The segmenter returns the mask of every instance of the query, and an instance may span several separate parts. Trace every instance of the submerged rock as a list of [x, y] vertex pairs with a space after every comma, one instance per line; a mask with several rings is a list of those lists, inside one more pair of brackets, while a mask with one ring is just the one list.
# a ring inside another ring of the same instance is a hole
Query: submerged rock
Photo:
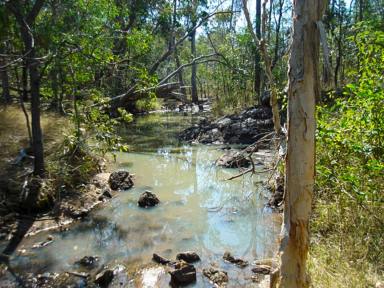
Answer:
[[155, 253], [154, 252], [152, 259], [157, 263], [164, 265], [168, 264], [172, 264], [172, 261], [159, 255]]
[[212, 267], [204, 269], [203, 270], [203, 275], [207, 277], [210, 281], [220, 287], [222, 287], [226, 285], [228, 281], [228, 276], [226, 271], [222, 271]]
[[173, 271], [169, 272], [171, 276], [171, 285], [178, 286], [184, 286], [195, 282], [196, 280], [196, 270], [194, 266], [190, 264], [180, 262], [176, 264], [176, 269]]
[[131, 188], [134, 184], [132, 178], [133, 178], [128, 171], [116, 171], [112, 173], [111, 174], [108, 181], [110, 186], [112, 190], [127, 190]]
[[250, 264], [246, 261], [239, 258], [235, 258], [230, 252], [225, 252], [223, 256], [223, 258], [224, 260], [233, 264], [235, 264], [240, 267], [243, 268], [249, 265]]
[[252, 268], [252, 272], [259, 274], [264, 274], [266, 275], [271, 273], [271, 266], [267, 265], [262, 265], [260, 264], [256, 266], [257, 267]]
[[145, 192], [141, 194], [139, 199], [138, 201], [138, 205], [143, 208], [152, 207], [160, 203], [160, 201], [155, 194], [149, 191], [145, 191]]
[[101, 287], [103, 288], [108, 286], [112, 281], [114, 276], [114, 274], [113, 270], [107, 269], [99, 273], [95, 276], [95, 283]]
[[178, 260], [182, 260], [188, 263], [192, 263], [195, 262], [200, 261], [200, 258], [196, 252], [191, 251], [187, 251], [185, 252], [184, 252], [177, 254], [176, 259]]
[[74, 263], [87, 268], [92, 268], [96, 267], [98, 262], [99, 262], [99, 257], [95, 256], [85, 256], [82, 258]]

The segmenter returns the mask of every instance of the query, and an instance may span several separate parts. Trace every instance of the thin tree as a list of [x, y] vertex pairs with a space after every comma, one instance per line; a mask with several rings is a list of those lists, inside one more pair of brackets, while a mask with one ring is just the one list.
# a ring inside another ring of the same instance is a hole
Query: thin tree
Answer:
[[295, 0], [293, 4], [293, 34], [288, 73], [289, 80], [288, 89], [288, 130], [285, 181], [285, 191], [283, 232], [280, 251], [281, 261], [279, 283], [279, 287], [289, 288], [294, 287], [309, 287], [309, 280], [306, 273], [306, 265], [309, 246], [309, 221], [311, 210], [315, 171], [315, 100], [319, 92], [319, 77], [318, 73], [319, 57], [319, 31], [316, 23], [321, 20], [325, 7], [325, 0]]
[[40, 76], [38, 67], [39, 63], [36, 57], [35, 41], [32, 28], [36, 18], [43, 6], [45, 1], [43, 0], [36, 0], [28, 13], [24, 14], [23, 11], [23, 7], [27, 4], [23, 4], [18, 1], [11, 1], [7, 3], [7, 6], [15, 17], [16, 21], [20, 27], [21, 37], [24, 45], [26, 70], [29, 71], [30, 91], [31, 98], [32, 132], [32, 146], [34, 157], [34, 174], [43, 177], [45, 172], [44, 159], [44, 153], [40, 120]]
[[[261, 98], [261, 81], [262, 75], [261, 60], [260, 51], [258, 45], [256, 45], [254, 61], [254, 89], [256, 96], [256, 100], [260, 102]], [[256, 0], [256, 23], [255, 32], [258, 39], [261, 39], [261, 0]]]
[[[247, 0], [242, 0], [243, 7], [243, 11], [246, 19], [248, 29], [252, 36], [253, 40], [255, 44], [258, 48], [261, 54], [264, 64], [266, 75], [268, 79], [271, 93], [270, 100], [270, 104], [272, 109], [274, 126], [275, 132], [278, 137], [281, 135], [281, 127], [279, 111], [277, 96], [277, 89], [272, 71], [272, 61], [268, 53], [267, 44], [265, 39], [259, 39], [253, 29], [252, 24], [247, 6]], [[267, 0], [263, 2], [264, 9], [262, 19], [263, 27], [267, 26], [266, 25], [268, 16], [267, 17], [266, 4]]]

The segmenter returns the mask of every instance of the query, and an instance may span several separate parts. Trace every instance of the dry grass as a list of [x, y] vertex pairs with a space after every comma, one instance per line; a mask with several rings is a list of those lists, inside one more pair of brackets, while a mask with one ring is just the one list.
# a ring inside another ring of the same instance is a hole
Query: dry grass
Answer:
[[309, 271], [312, 283], [311, 287], [322, 288], [343, 288], [347, 287], [356, 288], [375, 287], [376, 282], [383, 281], [383, 275], [381, 275], [374, 269], [373, 265], [367, 262], [359, 263], [349, 260], [347, 256], [336, 246], [329, 243], [324, 244], [312, 245], [309, 261]]
[[312, 239], [309, 263], [309, 270], [312, 282], [312, 287], [326, 288], [331, 287], [350, 287], [352, 288], [375, 287], [376, 283], [384, 281], [383, 268], [384, 268], [383, 233], [384, 228], [381, 224], [384, 216], [381, 212], [383, 207], [362, 206], [354, 201], [347, 199], [342, 195], [331, 201], [328, 199], [317, 199], [311, 224], [312, 232]]
[[[10, 161], [14, 160], [20, 150], [29, 146], [29, 141], [25, 118], [20, 108], [16, 106], [0, 107], [0, 108], [0, 166], [2, 168]], [[63, 138], [63, 134], [67, 131], [70, 124], [68, 119], [56, 115], [52, 113], [43, 113], [41, 119], [41, 124], [43, 131], [44, 146], [46, 155], [50, 155], [55, 151], [57, 144], [62, 142]]]

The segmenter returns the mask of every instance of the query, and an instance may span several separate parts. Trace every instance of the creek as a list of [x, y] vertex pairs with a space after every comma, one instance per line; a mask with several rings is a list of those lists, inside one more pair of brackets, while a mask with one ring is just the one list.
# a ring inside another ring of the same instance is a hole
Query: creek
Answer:
[[[135, 186], [131, 190], [119, 192], [117, 196], [94, 211], [83, 220], [71, 225], [67, 231], [55, 232], [43, 232], [24, 239], [9, 261], [15, 273], [37, 273], [70, 271], [74, 271], [74, 262], [85, 256], [96, 255], [100, 257], [101, 264], [123, 263], [131, 273], [130, 280], [140, 276], [144, 267], [154, 266], [151, 262], [152, 254], [156, 253], [174, 260], [177, 253], [189, 250], [197, 252], [202, 260], [195, 266], [198, 270], [198, 280], [190, 287], [211, 287], [198, 269], [215, 265], [228, 272], [229, 280], [228, 287], [250, 287], [247, 283], [252, 272], [242, 269], [221, 260], [224, 252], [229, 251], [234, 255], [250, 262], [256, 259], [272, 258], [276, 252], [278, 245], [277, 241], [281, 223], [280, 216], [264, 206], [270, 193], [263, 184], [268, 174], [246, 175], [230, 181], [224, 180], [238, 173], [238, 169], [226, 169], [214, 166], [214, 162], [223, 153], [222, 146], [187, 145], [179, 142], [176, 136], [178, 132], [187, 127], [197, 119], [189, 115], [159, 113], [138, 117], [135, 121], [120, 130], [120, 134], [131, 148], [128, 153], [116, 152], [116, 161], [110, 165], [109, 170], [123, 169], [135, 174]], [[155, 208], [145, 209], [136, 206], [139, 195], [146, 190], [150, 190], [158, 196], [161, 202]], [[46, 239], [49, 234], [55, 239], [50, 245], [37, 249], [32, 249], [33, 244]], [[126, 287], [137, 286], [150, 287], [145, 278], [139, 286], [137, 280], [129, 282]], [[269, 155], [269, 151], [261, 151], [259, 156], [262, 160]], [[266, 168], [262, 165], [256, 165], [258, 171]]]

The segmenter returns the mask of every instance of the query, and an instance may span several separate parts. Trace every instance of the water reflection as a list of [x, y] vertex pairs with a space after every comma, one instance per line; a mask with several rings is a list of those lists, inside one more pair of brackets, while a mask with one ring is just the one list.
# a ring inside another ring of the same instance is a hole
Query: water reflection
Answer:
[[[118, 153], [113, 169], [125, 169], [135, 174], [135, 188], [121, 193], [102, 209], [96, 211], [86, 220], [73, 226], [69, 231], [54, 234], [55, 241], [51, 245], [35, 251], [31, 254], [17, 256], [10, 260], [18, 270], [42, 273], [46, 271], [64, 271], [72, 269], [75, 261], [87, 255], [98, 255], [103, 263], [116, 262], [127, 263], [136, 267], [149, 263], [154, 252], [174, 258], [177, 253], [184, 250], [195, 250], [203, 260], [199, 265], [208, 265], [212, 262], [220, 263], [223, 253], [227, 250], [250, 261], [259, 258], [270, 258], [277, 247], [276, 241], [280, 225], [278, 217], [264, 209], [265, 198], [260, 181], [266, 176], [261, 174], [252, 178], [247, 176], [230, 181], [224, 180], [238, 172], [236, 170], [217, 168], [213, 163], [223, 153], [218, 147], [179, 145], [171, 134], [181, 128], [180, 120], [157, 118], [155, 122], [151, 117], [150, 125], [144, 121], [133, 130], [124, 130], [132, 135], [144, 135], [147, 139], [131, 139], [132, 146], [136, 152]], [[159, 206], [151, 209], [142, 209], [137, 206], [139, 195], [146, 190], [150, 190], [158, 196], [161, 202]], [[21, 249], [30, 249], [34, 243], [44, 240], [47, 235], [43, 233], [23, 241]], [[176, 128], [166, 121], [174, 121]], [[154, 144], [152, 138], [158, 139]], [[157, 122], [164, 123], [157, 126]]]

